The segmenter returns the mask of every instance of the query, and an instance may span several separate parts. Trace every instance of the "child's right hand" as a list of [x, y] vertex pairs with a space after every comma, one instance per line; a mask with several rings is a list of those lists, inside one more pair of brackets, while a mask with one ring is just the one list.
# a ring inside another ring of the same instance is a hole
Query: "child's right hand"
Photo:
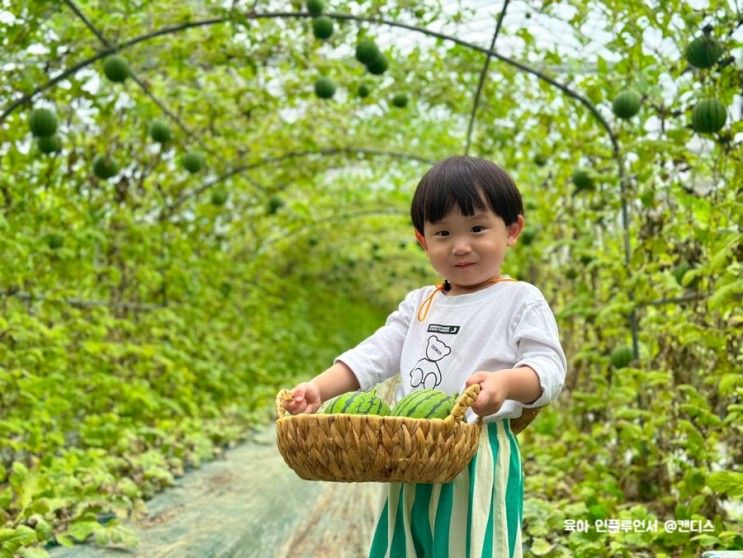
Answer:
[[320, 391], [317, 385], [313, 382], [307, 382], [297, 385], [292, 391], [293, 399], [285, 403], [284, 407], [290, 414], [307, 413], [314, 413], [318, 410], [322, 403]]

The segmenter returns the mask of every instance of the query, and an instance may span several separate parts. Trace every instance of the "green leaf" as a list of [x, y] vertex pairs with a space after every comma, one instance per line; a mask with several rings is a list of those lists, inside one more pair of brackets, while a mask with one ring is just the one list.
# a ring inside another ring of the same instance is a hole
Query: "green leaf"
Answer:
[[743, 295], [743, 279], [739, 279], [739, 280], [716, 289], [714, 293], [710, 297], [707, 302], [707, 306], [711, 311], [719, 309], [725, 304], [736, 299], [740, 300]]
[[24, 525], [21, 525], [13, 529], [0, 529], [0, 542], [2, 542], [1, 548], [4, 550], [15, 551], [24, 546], [28, 546], [34, 544], [36, 541], [36, 534], [34, 530], [29, 527]]
[[687, 436], [687, 444], [684, 445], [689, 449], [695, 449], [704, 448], [705, 446], [704, 438], [699, 431], [689, 420], [682, 419], [678, 421], [679, 431], [685, 433]]
[[669, 374], [661, 372], [644, 371], [642, 378], [646, 385], [650, 386], [665, 385], [669, 385], [671, 381]]
[[707, 485], [715, 492], [721, 494], [726, 494], [733, 498], [739, 498], [743, 496], [743, 473], [731, 471], [718, 471], [710, 473], [707, 477]]
[[[743, 380], [740, 373], [729, 373], [724, 375], [720, 378], [718, 387], [720, 395], [731, 395], [737, 386], [743, 385]], [[0, 469], [0, 481], [2, 478], [2, 469]]]
[[705, 547], [709, 547], [717, 545], [721, 543], [720, 539], [716, 536], [705, 533], [698, 535], [694, 536], [689, 540], [696, 542], [698, 542], [700, 546]]
[[555, 546], [546, 540], [542, 538], [535, 538], [529, 549], [529, 553], [533, 555], [539, 556], [543, 556], [549, 553]]
[[69, 525], [67, 533], [79, 543], [85, 542], [87, 538], [101, 528], [101, 527], [97, 521], [82, 520], [74, 522]]
[[57, 543], [64, 547], [69, 548], [75, 546], [75, 541], [69, 534], [63, 533], [61, 534], [57, 534], [55, 538]]

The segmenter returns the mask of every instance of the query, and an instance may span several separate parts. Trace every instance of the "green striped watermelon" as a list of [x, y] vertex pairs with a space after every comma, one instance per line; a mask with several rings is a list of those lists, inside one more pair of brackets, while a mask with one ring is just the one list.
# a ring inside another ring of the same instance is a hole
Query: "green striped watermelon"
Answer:
[[724, 127], [727, 117], [727, 109], [721, 102], [713, 98], [710, 98], [699, 101], [692, 111], [692, 127], [696, 132], [703, 133], [716, 133]]
[[370, 391], [360, 391], [350, 392], [342, 395], [330, 402], [324, 411], [327, 414], [369, 414], [383, 416], [388, 416], [392, 413], [389, 407], [380, 397], [376, 396], [376, 390]]
[[710, 68], [715, 64], [722, 54], [723, 50], [719, 43], [711, 36], [706, 34], [696, 38], [687, 46], [686, 53], [686, 60], [693, 66], [699, 68]]
[[618, 117], [624, 119], [629, 119], [639, 112], [642, 101], [640, 94], [633, 90], [625, 90], [620, 92], [614, 100], [612, 106], [614, 114]]
[[411, 393], [399, 401], [392, 411], [393, 415], [415, 418], [445, 418], [450, 414], [456, 402], [456, 398], [436, 389], [423, 389]]

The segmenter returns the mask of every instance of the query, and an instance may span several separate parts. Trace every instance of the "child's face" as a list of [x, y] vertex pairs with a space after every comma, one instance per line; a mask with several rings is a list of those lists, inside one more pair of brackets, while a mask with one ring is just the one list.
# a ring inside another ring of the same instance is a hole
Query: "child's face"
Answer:
[[476, 210], [475, 215], [469, 217], [462, 214], [457, 206], [441, 220], [435, 223], [424, 221], [424, 236], [426, 243], [426, 252], [433, 268], [453, 285], [449, 295], [464, 294], [482, 289], [490, 285], [490, 280], [501, 276], [500, 268], [505, 257], [507, 247], [515, 244], [524, 226], [523, 216], [519, 215], [517, 221], [506, 228], [505, 222], [488, 207], [486, 211]]

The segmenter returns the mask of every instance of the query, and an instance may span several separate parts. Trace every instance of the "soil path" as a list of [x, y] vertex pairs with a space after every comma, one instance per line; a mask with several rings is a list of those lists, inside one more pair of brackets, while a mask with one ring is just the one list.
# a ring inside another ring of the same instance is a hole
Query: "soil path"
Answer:
[[246, 443], [227, 452], [224, 459], [209, 463], [179, 479], [176, 486], [158, 495], [147, 503], [148, 515], [142, 520], [127, 524], [137, 532], [140, 544], [134, 549], [124, 550], [81, 545], [69, 549], [58, 547], [49, 552], [53, 558], [108, 558], [133, 556], [151, 558], [226, 558], [231, 557], [290, 558], [359, 558], [367, 555], [378, 507], [381, 503], [382, 485], [375, 483], [337, 483], [311, 482], [300, 479], [283, 461], [275, 443], [275, 428], [270, 426]]

